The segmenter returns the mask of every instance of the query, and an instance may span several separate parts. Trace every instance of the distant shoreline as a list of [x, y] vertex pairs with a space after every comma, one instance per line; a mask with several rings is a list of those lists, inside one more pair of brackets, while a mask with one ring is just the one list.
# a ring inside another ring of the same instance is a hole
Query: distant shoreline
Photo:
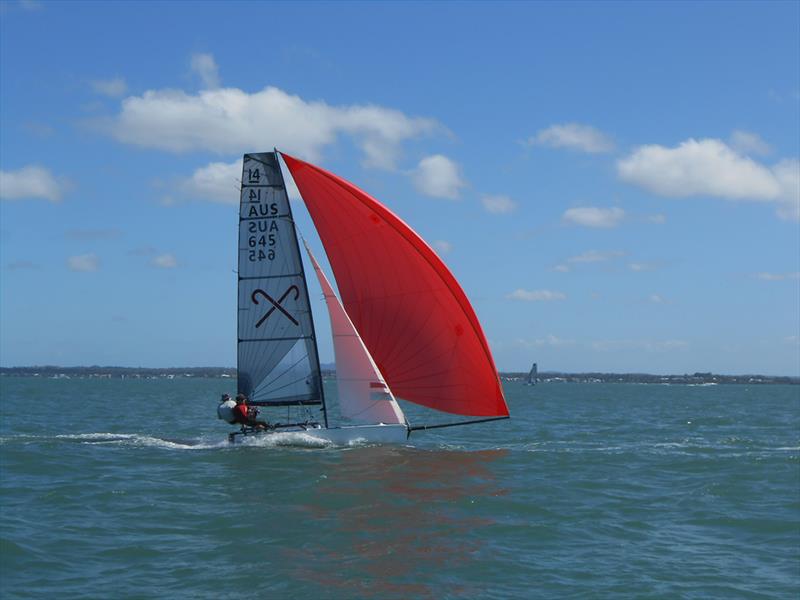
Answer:
[[[115, 367], [110, 366], [64, 367], [47, 365], [43, 366], [11, 367], [0, 367], [0, 377], [86, 378], [154, 379], [197, 378], [236, 378], [236, 369], [227, 367], [191, 367], [169, 368]], [[781, 384], [800, 385], [800, 377], [759, 375], [760, 374], [728, 375], [696, 372], [692, 374], [658, 375], [641, 373], [612, 373], [590, 372], [586, 373], [540, 372], [537, 379], [538, 383], [626, 383], [711, 385], [716, 384]], [[505, 381], [527, 381], [527, 372], [500, 372], [500, 378]], [[335, 369], [333, 365], [323, 365], [322, 372], [325, 378], [335, 377]]]

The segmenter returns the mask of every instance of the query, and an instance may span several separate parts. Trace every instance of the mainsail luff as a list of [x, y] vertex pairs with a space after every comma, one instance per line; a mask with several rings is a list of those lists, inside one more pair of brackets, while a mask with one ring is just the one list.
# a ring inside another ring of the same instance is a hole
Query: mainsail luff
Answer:
[[355, 186], [324, 170], [282, 153], [316, 226], [334, 272], [344, 306], [386, 381], [397, 396], [428, 407], [456, 414], [475, 416], [507, 416], [508, 411], [488, 344], [475, 314], [461, 287], [435, 252], [407, 225], [387, 208]]

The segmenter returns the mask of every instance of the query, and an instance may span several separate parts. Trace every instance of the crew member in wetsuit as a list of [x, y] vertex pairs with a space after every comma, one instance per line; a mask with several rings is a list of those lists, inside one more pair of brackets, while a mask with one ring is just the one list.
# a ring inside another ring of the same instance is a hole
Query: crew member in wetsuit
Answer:
[[236, 405], [233, 411], [235, 422], [240, 424], [258, 429], [267, 429], [269, 426], [267, 422], [257, 420], [258, 409], [249, 407], [247, 404], [247, 400], [245, 394], [239, 393], [236, 397]]

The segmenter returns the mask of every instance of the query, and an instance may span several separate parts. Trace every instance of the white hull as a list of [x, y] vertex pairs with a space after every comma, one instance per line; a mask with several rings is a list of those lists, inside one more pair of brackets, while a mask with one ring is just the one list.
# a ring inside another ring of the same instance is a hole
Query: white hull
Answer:
[[320, 441], [327, 445], [346, 445], [362, 443], [368, 444], [405, 443], [408, 437], [408, 429], [404, 424], [376, 425], [349, 426], [330, 428], [315, 428], [258, 432], [252, 433], [245, 436], [238, 436], [232, 441], [239, 442], [246, 440], [269, 440], [270, 445], [307, 445], [316, 440]]
[[371, 443], [404, 443], [408, 437], [408, 431], [406, 426], [401, 424], [386, 425], [379, 424], [377, 425], [349, 426], [325, 429], [312, 429], [304, 432], [313, 437], [331, 442], [336, 445], [345, 445], [358, 442]]

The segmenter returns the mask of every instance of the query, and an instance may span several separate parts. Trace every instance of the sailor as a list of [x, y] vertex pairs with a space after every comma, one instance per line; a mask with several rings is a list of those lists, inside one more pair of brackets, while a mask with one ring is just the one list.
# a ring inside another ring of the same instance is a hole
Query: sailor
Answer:
[[236, 407], [236, 402], [232, 400], [229, 394], [225, 393], [221, 395], [220, 403], [217, 410], [219, 418], [229, 423], [233, 424], [237, 422], [234, 411]]
[[258, 412], [258, 408], [252, 408], [247, 405], [247, 399], [245, 395], [239, 392], [236, 397], [235, 407], [233, 408], [234, 422], [243, 425], [253, 427], [257, 429], [268, 429], [268, 423], [264, 421], [260, 421], [256, 419]]

